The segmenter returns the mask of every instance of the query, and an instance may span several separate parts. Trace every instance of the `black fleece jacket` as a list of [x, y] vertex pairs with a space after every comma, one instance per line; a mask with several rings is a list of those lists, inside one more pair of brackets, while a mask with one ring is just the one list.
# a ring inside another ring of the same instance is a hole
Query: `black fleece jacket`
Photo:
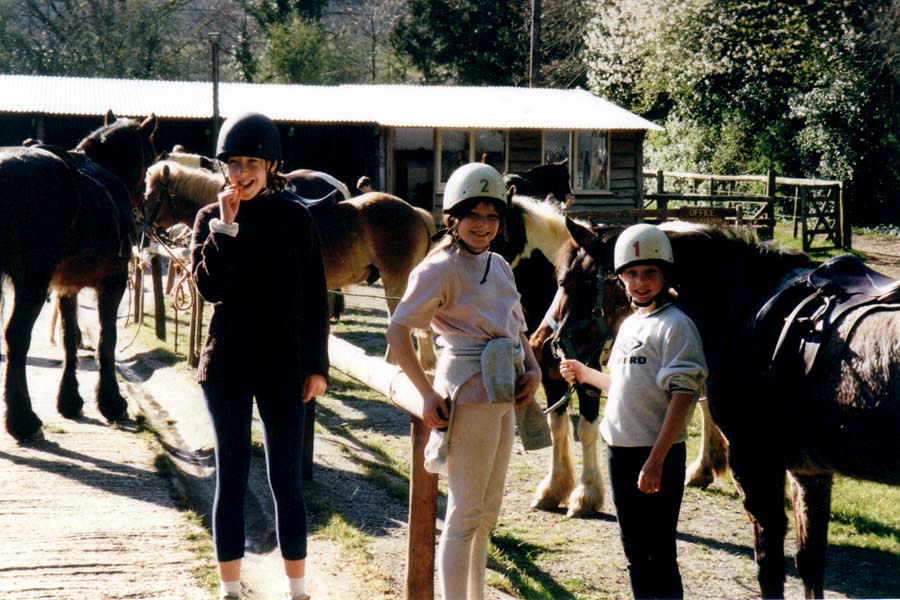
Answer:
[[198, 213], [194, 226], [191, 250], [191, 268], [194, 281], [202, 297], [215, 305], [198, 367], [197, 379], [201, 382], [211, 379], [237, 384], [250, 382], [259, 377], [274, 377], [289, 381], [295, 377], [298, 385], [310, 374], [328, 375], [327, 339], [328, 335], [327, 293], [319, 236], [308, 210], [287, 191], [242, 202], [235, 220], [240, 226], [236, 237], [210, 232], [209, 221], [219, 217], [218, 203], [210, 204]]

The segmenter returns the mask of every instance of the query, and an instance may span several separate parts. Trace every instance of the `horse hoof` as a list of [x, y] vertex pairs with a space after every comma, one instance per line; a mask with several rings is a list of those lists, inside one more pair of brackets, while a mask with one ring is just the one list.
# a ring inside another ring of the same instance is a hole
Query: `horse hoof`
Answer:
[[120, 394], [116, 393], [104, 396], [98, 396], [98, 408], [105, 419], [109, 422], [118, 422], [128, 419], [128, 409], [127, 402]]
[[567, 504], [568, 506], [567, 517], [572, 518], [579, 518], [588, 517], [602, 512], [604, 501], [604, 496], [603, 489], [590, 486], [581, 485], [570, 494]]
[[34, 413], [24, 418], [19, 419], [7, 418], [6, 427], [8, 433], [19, 442], [39, 441], [44, 439], [44, 435], [42, 429], [42, 422]]
[[75, 405], [67, 405], [65, 406], [61, 405], [57, 408], [60, 415], [67, 419], [74, 420], [80, 419], [84, 417], [83, 407], [83, 403]]
[[702, 489], [706, 489], [711, 484], [712, 484], [715, 478], [712, 470], [699, 468], [701, 469], [688, 469], [687, 476], [685, 482], [685, 486]]
[[534, 509], [541, 510], [554, 510], [559, 506], [560, 502], [558, 499], [548, 498], [535, 498], [532, 502], [530, 506]]

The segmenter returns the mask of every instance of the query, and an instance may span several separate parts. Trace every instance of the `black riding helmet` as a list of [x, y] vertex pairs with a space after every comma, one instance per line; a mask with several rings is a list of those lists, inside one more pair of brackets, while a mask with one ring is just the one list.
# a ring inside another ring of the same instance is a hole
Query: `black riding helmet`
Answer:
[[227, 119], [220, 130], [217, 141], [216, 158], [226, 163], [230, 156], [250, 156], [280, 162], [282, 158], [280, 135], [276, 125], [269, 117], [259, 113], [247, 112]]

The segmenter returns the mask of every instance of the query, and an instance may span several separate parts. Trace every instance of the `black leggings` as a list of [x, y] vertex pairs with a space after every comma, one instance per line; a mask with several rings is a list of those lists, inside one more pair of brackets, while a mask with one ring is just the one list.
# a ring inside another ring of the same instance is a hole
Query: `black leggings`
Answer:
[[282, 557], [287, 560], [301, 560], [307, 557], [307, 530], [302, 478], [302, 460], [305, 407], [301, 398], [301, 386], [296, 383], [288, 384], [268, 381], [254, 382], [254, 386], [205, 381], [201, 386], [214, 429], [216, 469], [216, 490], [213, 511], [213, 534], [218, 562], [241, 559], [244, 554], [245, 533], [244, 518], [244, 500], [248, 483], [251, 453], [251, 425], [253, 400], [255, 396], [264, 432], [268, 478], [276, 510], [276, 531]]
[[642, 493], [637, 486], [639, 474], [651, 451], [651, 447], [607, 447], [607, 452], [612, 494], [616, 509], [622, 543], [627, 560], [633, 595], [636, 599], [655, 598], [683, 598], [682, 583], [677, 563], [676, 544], [676, 533], [684, 486], [686, 449], [683, 442], [671, 447], [664, 461], [659, 492], [652, 494]]

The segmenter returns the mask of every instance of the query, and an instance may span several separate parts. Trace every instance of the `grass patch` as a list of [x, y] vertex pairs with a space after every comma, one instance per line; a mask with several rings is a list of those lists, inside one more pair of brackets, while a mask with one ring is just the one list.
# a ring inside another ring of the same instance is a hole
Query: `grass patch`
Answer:
[[488, 575], [488, 584], [517, 597], [538, 600], [560, 600], [576, 598], [571, 588], [563, 585], [540, 568], [537, 563], [541, 556], [554, 550], [530, 543], [499, 527], [492, 534], [488, 549], [488, 567], [496, 573]]

